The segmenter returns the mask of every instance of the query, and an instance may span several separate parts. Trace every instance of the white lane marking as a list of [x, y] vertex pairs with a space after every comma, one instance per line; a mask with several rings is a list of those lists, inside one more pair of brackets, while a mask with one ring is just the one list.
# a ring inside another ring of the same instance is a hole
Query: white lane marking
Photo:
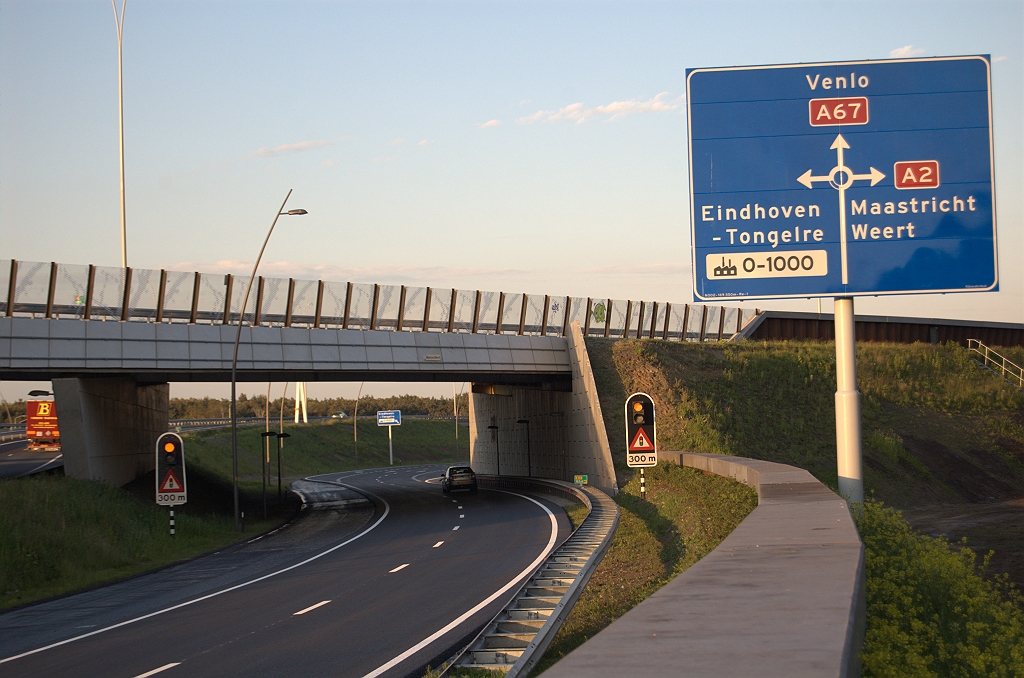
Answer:
[[525, 577], [533, 573], [553, 549], [557, 540], [558, 528], [556, 517], [548, 508], [538, 501], [530, 497], [516, 493], [494, 490], [523, 498], [540, 506], [549, 516], [551, 531], [547, 545], [533, 562], [500, 589], [438, 631], [426, 638], [396, 657], [367, 674], [362, 678], [376, 678], [455, 628], [515, 586]]
[[302, 615], [327, 604], [331, 602], [331, 600], [325, 600], [318, 603], [303, 609], [292, 614], [294, 616]]
[[62, 454], [58, 454], [58, 455], [46, 462], [38, 466], [22, 475], [29, 475], [40, 469], [44, 468], [44, 467], [62, 457]]
[[399, 571], [409, 566], [408, 562], [399, 566], [389, 571], [389, 573], [394, 573]]
[[458, 525], [457, 525], [452, 528], [454, 532], [455, 531], [458, 530], [460, 526]]
[[452, 503], [457, 503], [457, 500], [452, 500]]
[[[360, 490], [384, 503], [385, 510], [381, 517], [365, 530], [349, 539], [322, 552], [290, 566], [237, 585], [169, 607], [90, 632], [16, 655], [0, 659], [1, 664], [80, 640], [92, 636], [188, 606], [250, 585], [276, 576], [302, 566], [318, 559], [364, 536], [381, 524], [390, 512], [390, 506], [386, 500], [365, 490]], [[337, 483], [344, 486], [357, 491], [353, 487]]]
[[464, 519], [465, 518], [465, 514], [460, 514], [460, 519]]
[[177, 662], [173, 663], [170, 663], [163, 666], [139, 675], [134, 678], [147, 678], [154, 675], [181, 664], [181, 662]]
[[443, 539], [442, 541], [439, 541], [435, 544], [434, 544], [432, 548], [437, 548], [443, 544], [444, 543]]
[[463, 506], [459, 505], [461, 506], [456, 507], [459, 509], [463, 509]]

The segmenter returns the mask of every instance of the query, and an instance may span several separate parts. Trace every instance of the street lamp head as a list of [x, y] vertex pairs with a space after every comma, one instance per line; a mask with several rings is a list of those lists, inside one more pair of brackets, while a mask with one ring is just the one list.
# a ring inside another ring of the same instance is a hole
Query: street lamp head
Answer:
[[46, 396], [52, 396], [54, 393], [44, 390], [31, 390], [28, 395], [33, 397]]
[[302, 209], [293, 209], [288, 211], [281, 214], [288, 215], [305, 215], [309, 213], [306, 210]]

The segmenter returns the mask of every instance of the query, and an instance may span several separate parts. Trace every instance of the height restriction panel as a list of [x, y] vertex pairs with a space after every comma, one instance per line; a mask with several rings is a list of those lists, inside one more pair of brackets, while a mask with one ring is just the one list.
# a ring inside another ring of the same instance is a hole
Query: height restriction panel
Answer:
[[998, 290], [998, 280], [992, 139], [990, 62], [987, 55], [750, 67], [688, 69], [687, 73], [692, 257], [695, 296], [700, 299], [814, 297]]

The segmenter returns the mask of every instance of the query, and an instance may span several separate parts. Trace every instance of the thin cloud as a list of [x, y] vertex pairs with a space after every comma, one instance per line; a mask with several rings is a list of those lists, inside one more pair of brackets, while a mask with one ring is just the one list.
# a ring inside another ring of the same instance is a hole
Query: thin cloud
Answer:
[[391, 140], [390, 145], [395, 146], [401, 146], [405, 144], [405, 140], [403, 139], [397, 138]]
[[502, 124], [500, 120], [496, 119], [493, 119], [479, 125], [480, 128], [492, 128], [500, 126]]
[[666, 101], [669, 92], [663, 92], [646, 101], [631, 100], [625, 101], [617, 101], [594, 107], [587, 107], [582, 102], [571, 104], [556, 111], [546, 110], [540, 110], [529, 116], [521, 117], [516, 121], [520, 124], [531, 124], [537, 122], [557, 122], [566, 121], [581, 124], [592, 118], [607, 116], [610, 121], [617, 120], [629, 115], [637, 113], [658, 113], [669, 112], [679, 109], [682, 105], [682, 97], [670, 101]]
[[268, 147], [263, 147], [251, 153], [249, 157], [261, 157], [265, 158], [300, 152], [313, 149], [326, 147], [334, 145], [337, 142], [326, 140], [312, 140], [289, 144], [283, 144], [272, 148]]
[[432, 145], [436, 142], [432, 140], [430, 140], [424, 139], [417, 143], [418, 146], [424, 147]]
[[[285, 261], [261, 262], [259, 274], [267, 277], [294, 278], [301, 280], [322, 280], [330, 282], [362, 282], [386, 284], [416, 284], [429, 285], [450, 284], [455, 281], [473, 278], [492, 278], [506, 276], [516, 276], [525, 277], [529, 272], [521, 269], [429, 266], [388, 265], [357, 267]], [[195, 262], [180, 262], [169, 266], [167, 270], [186, 271], [199, 271], [203, 273], [220, 274], [251, 275], [252, 262], [240, 260], [222, 260], [213, 263]]]
[[912, 45], [906, 45], [904, 46], [890, 51], [889, 57], [894, 58], [907, 58], [921, 55], [925, 53], [925, 50], [921, 48], [916, 48]]
[[688, 274], [691, 269], [690, 263], [663, 263], [635, 265], [631, 264], [617, 265], [580, 269], [576, 272], [584, 275], [599, 276], [635, 275], [646, 276], [655, 276]]
[[320, 166], [324, 168], [329, 168], [338, 166], [340, 163], [340, 161], [336, 159], [329, 159], [323, 161]]
[[1008, 56], [998, 56], [994, 58], [993, 57], [993, 62], [999, 62], [1007, 60]]

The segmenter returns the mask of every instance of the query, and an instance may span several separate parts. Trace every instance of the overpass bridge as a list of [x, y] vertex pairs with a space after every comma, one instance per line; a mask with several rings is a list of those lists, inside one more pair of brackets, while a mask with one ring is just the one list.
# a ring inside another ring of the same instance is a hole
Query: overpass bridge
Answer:
[[[755, 310], [706, 305], [259, 277], [245, 309], [242, 304], [248, 276], [0, 260], [0, 377], [9, 380], [51, 380], [61, 424], [67, 474], [122, 484], [152, 469], [152, 443], [167, 427], [168, 383], [230, 381], [232, 349], [239, 321], [243, 326], [238, 365], [238, 381], [471, 381], [470, 430], [472, 463], [480, 472], [498, 475], [530, 475], [569, 481], [575, 473], [588, 473], [591, 483], [612, 493], [616, 490], [610, 451], [584, 341], [585, 336], [655, 338], [673, 341], [719, 341], [732, 337], [756, 316]], [[531, 421], [529, 429], [516, 425], [522, 418]]]

